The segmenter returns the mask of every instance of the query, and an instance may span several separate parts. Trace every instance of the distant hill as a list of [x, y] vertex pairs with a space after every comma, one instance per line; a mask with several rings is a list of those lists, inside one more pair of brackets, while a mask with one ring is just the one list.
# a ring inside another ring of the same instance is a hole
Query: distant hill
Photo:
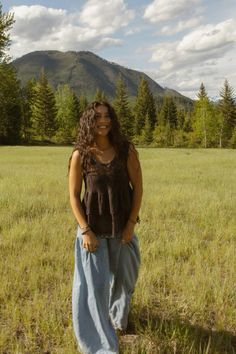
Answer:
[[143, 75], [148, 82], [151, 91], [156, 98], [162, 98], [166, 93], [175, 97], [180, 104], [189, 105], [192, 101], [188, 98], [173, 90], [169, 89], [165, 89], [145, 74], [141, 72], [123, 67], [123, 66], [105, 60], [91, 52], [87, 51], [82, 51], [78, 52], [72, 51], [65, 52], [55, 51], [36, 51], [27, 54], [13, 61], [13, 64], [16, 68], [23, 86], [29, 79], [34, 78], [38, 79], [42, 68], [44, 68], [50, 84], [55, 88], [60, 84], [67, 84], [79, 95], [83, 92], [89, 99], [93, 98], [97, 89], [101, 89], [109, 99], [113, 99], [115, 95], [115, 86], [117, 79], [120, 73], [125, 83], [128, 94], [131, 99], [136, 96], [140, 79]]

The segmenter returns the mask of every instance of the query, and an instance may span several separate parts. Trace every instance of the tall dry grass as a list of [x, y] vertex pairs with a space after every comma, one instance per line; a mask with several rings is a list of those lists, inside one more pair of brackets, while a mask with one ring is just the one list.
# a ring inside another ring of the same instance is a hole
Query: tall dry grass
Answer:
[[[121, 352], [138, 354], [179, 353], [213, 354], [236, 353], [236, 281], [235, 268], [236, 204], [236, 155], [234, 150], [148, 149], [139, 149], [144, 179], [144, 197], [140, 215], [141, 223], [135, 228], [140, 241], [142, 263], [130, 314], [130, 332], [138, 334], [138, 341], [121, 345]], [[72, 325], [71, 296], [74, 261], [74, 243], [77, 225], [69, 205], [67, 167], [71, 147], [9, 147], [0, 147], [0, 268], [1, 276], [0, 299], [0, 354], [77, 354]]]

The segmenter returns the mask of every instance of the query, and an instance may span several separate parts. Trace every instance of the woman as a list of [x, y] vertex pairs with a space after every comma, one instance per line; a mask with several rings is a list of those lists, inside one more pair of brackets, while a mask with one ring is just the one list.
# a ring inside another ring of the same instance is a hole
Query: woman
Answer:
[[[73, 325], [79, 348], [83, 353], [90, 354], [119, 353], [118, 344], [117, 330], [124, 331], [127, 325], [130, 302], [138, 275], [140, 260], [138, 240], [134, 232], [135, 223], [139, 220], [138, 214], [140, 209], [142, 196], [142, 174], [137, 152], [132, 144], [121, 134], [119, 124], [114, 109], [106, 102], [98, 102], [94, 101], [88, 106], [80, 119], [80, 124], [77, 141], [74, 147], [69, 163], [69, 191], [72, 210], [78, 223], [77, 236], [75, 242], [75, 265], [72, 296], [72, 309]], [[82, 180], [85, 188], [83, 199], [81, 199]]]

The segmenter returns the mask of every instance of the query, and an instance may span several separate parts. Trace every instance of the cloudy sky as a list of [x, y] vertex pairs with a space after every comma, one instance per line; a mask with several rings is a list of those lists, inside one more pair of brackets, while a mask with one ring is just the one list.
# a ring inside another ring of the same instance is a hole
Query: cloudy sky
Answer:
[[201, 82], [203, 81], [210, 97], [216, 97], [226, 77], [236, 92], [236, 0], [90, 0], [72, 0], [68, 1], [56, 0], [0, 0], [3, 6], [3, 11], [10, 11], [15, 13], [15, 23], [11, 34], [12, 42], [10, 53], [14, 59], [34, 50], [47, 50], [51, 49], [65, 51], [72, 50], [77, 51], [88, 50], [93, 52], [105, 59], [144, 72], [164, 87], [169, 87], [175, 89], [188, 97], [195, 98]]

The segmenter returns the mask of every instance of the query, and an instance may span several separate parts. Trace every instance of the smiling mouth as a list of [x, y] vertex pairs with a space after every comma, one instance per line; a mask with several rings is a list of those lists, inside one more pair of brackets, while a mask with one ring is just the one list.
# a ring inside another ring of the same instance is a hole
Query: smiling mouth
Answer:
[[110, 127], [110, 125], [98, 125], [97, 128], [100, 129], [105, 129]]

